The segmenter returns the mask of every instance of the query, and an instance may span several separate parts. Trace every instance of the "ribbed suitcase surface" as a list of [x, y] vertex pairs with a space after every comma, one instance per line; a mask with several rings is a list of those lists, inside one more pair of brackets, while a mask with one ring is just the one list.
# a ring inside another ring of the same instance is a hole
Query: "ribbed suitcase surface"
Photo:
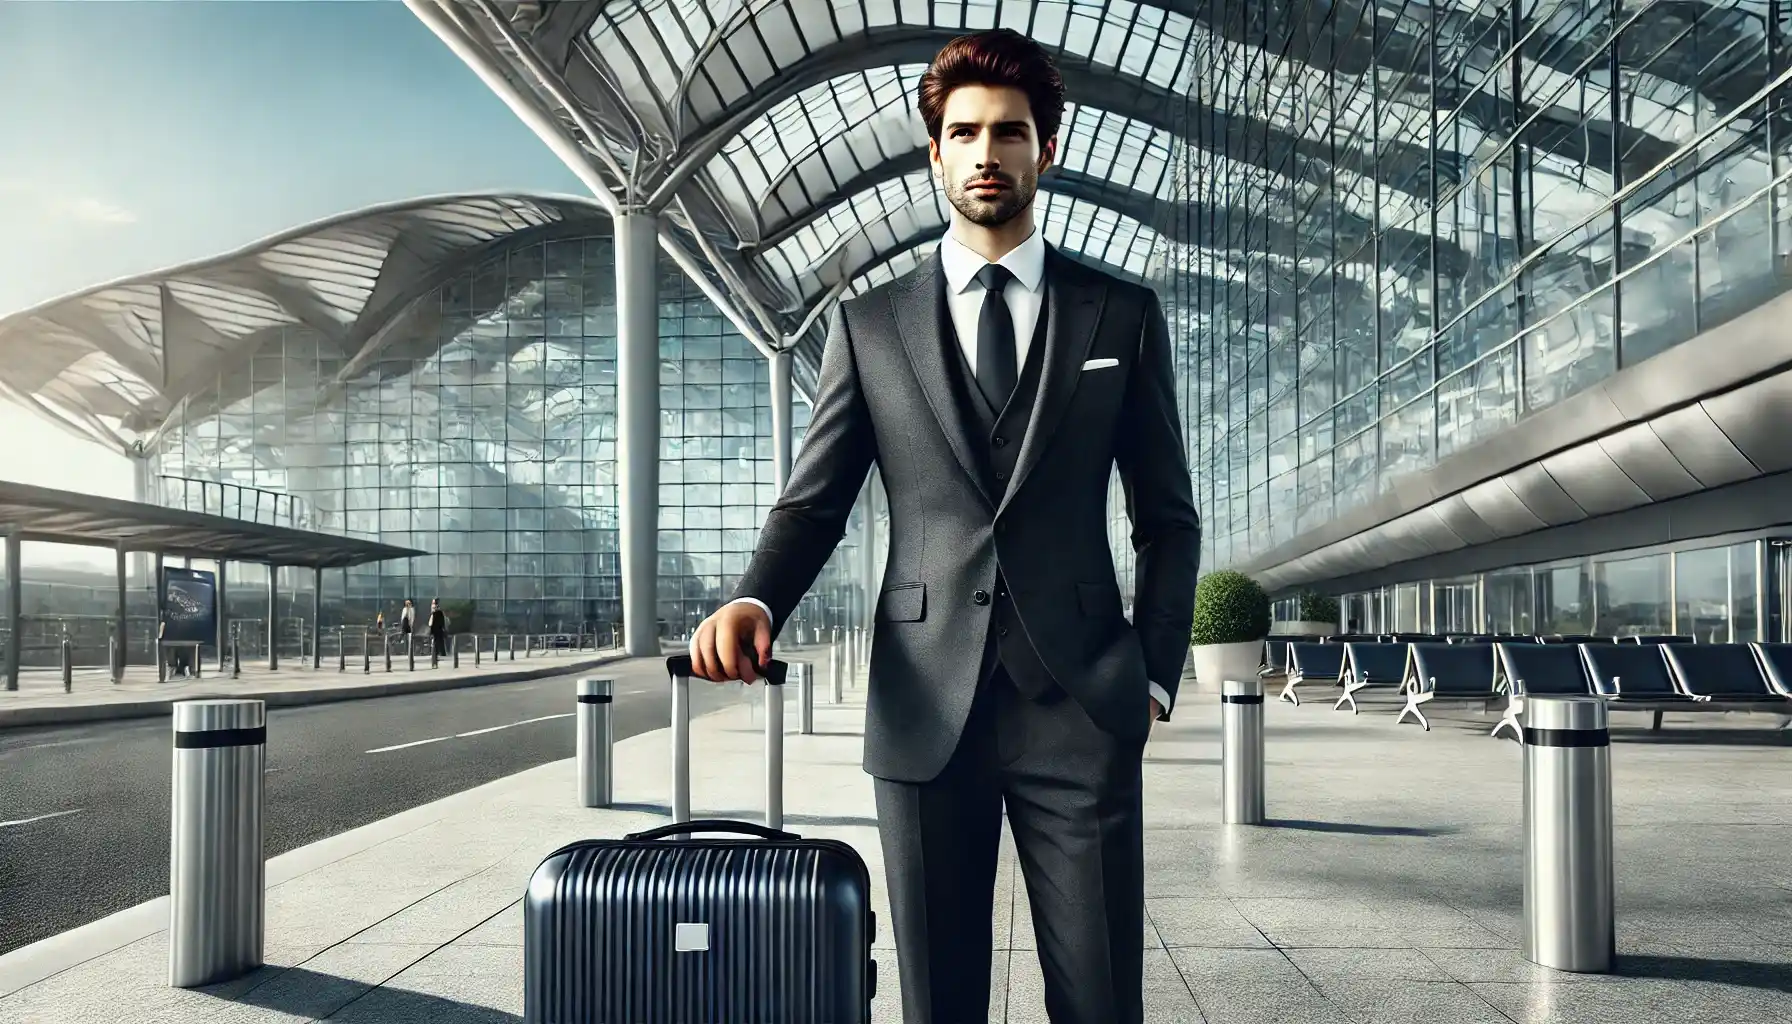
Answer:
[[[866, 1024], [875, 987], [875, 965], [869, 956], [875, 928], [867, 866], [851, 846], [834, 840], [805, 839], [747, 823], [710, 821], [671, 826], [617, 840], [583, 840], [548, 855], [532, 876], [525, 899], [525, 1019], [528, 1024]], [[683, 831], [754, 833], [782, 839], [659, 839]]]

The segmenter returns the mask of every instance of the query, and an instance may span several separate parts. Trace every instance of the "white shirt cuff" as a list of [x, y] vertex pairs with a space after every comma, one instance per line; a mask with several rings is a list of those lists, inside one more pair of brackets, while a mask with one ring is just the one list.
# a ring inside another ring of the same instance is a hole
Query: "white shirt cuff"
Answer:
[[1172, 707], [1172, 702], [1167, 692], [1159, 684], [1149, 681], [1148, 685], [1151, 697], [1155, 698], [1163, 708], [1165, 712], [1169, 713]]
[[770, 609], [764, 602], [752, 597], [741, 597], [729, 602], [730, 604], [739, 603], [749, 603], [754, 605], [764, 611], [769, 622], [775, 619]]

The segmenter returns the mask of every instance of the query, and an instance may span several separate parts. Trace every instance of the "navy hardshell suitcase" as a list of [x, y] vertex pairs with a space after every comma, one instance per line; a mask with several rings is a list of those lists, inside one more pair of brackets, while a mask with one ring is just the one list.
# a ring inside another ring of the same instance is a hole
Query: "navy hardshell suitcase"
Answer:
[[[841, 841], [809, 838], [741, 820], [701, 820], [675, 823], [616, 839], [584, 839], [551, 852], [534, 871], [524, 898], [525, 1024], [868, 1024], [877, 966], [870, 958], [875, 929], [868, 867], [854, 848]], [[668, 667], [688, 680], [689, 658], [673, 658]], [[727, 833], [724, 838], [694, 838], [691, 833]], [[674, 705], [688, 715], [688, 701]]]

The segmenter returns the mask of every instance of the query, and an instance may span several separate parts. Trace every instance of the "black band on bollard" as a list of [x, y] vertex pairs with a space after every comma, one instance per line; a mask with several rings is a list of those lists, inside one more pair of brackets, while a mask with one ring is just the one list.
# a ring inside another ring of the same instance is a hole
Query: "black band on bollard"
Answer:
[[577, 702], [583, 704], [606, 704], [613, 702], [613, 697], [608, 694], [581, 694], [577, 696]]
[[1262, 704], [1264, 700], [1263, 695], [1259, 694], [1252, 695], [1247, 694], [1245, 695], [1222, 695], [1221, 699], [1223, 703], [1248, 705], [1257, 704]]
[[1605, 747], [1610, 745], [1609, 729], [1579, 730], [1553, 729], [1542, 729], [1526, 727], [1522, 729], [1523, 744], [1534, 746], [1566, 748], [1577, 747]]
[[174, 733], [174, 745], [176, 749], [203, 749], [238, 746], [266, 745], [266, 726], [262, 727], [195, 731], [182, 731]]

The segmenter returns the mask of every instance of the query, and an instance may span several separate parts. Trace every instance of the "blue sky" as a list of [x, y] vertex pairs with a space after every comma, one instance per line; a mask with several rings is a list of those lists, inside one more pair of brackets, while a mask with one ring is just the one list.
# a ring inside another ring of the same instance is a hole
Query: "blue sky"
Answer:
[[[0, 2], [0, 213], [0, 315], [101, 282], [235, 249], [277, 231], [368, 204], [446, 192], [502, 189], [587, 194], [575, 177], [397, 0], [320, 3], [261, 0], [222, 2]], [[79, 441], [7, 405], [0, 405], [0, 477], [129, 497], [130, 476], [123, 458]]]

